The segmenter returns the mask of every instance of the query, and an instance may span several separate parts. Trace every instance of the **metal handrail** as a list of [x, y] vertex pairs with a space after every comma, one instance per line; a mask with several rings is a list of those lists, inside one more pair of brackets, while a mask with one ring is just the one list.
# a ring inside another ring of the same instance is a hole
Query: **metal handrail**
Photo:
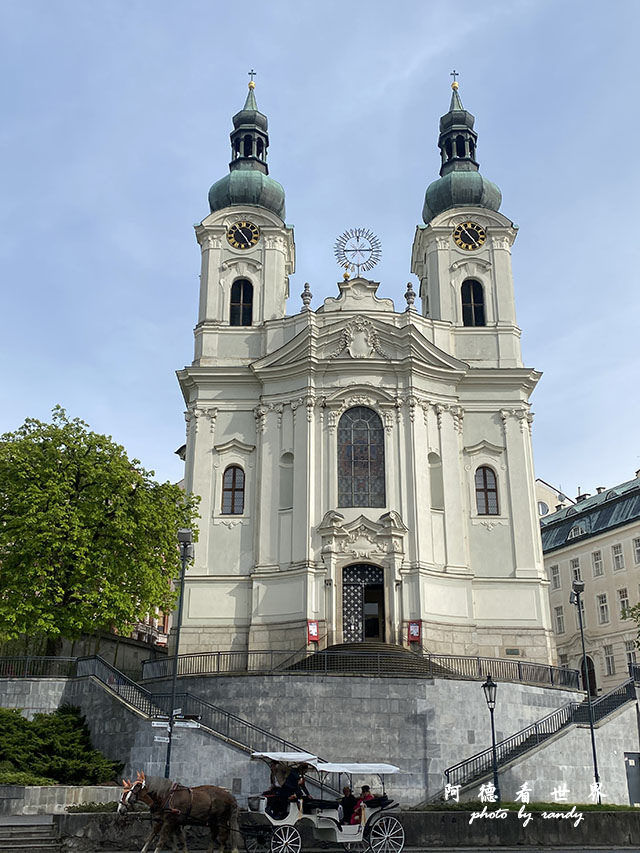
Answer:
[[[585, 703], [571, 702], [496, 744], [497, 762], [499, 766], [535, 747], [569, 725], [588, 721], [588, 709]], [[444, 774], [449, 784], [463, 785], [491, 771], [493, 766], [493, 752], [491, 747], [444, 770]], [[629, 701], [635, 701], [635, 690], [632, 677], [592, 702], [592, 707], [595, 721], [599, 721]]]
[[[240, 672], [261, 673], [285, 672], [297, 664], [294, 672], [298, 674], [309, 672], [328, 674], [345, 672], [340, 665], [342, 659], [353, 663], [357, 657], [360, 670], [365, 673], [385, 675], [411, 674], [404, 667], [394, 668], [397, 657], [391, 653], [366, 653], [355, 650], [323, 651], [320, 657], [315, 653], [298, 660], [296, 658], [307, 651], [306, 646], [293, 653], [288, 650], [242, 651], [221, 651], [178, 655], [178, 675], [205, 675], [228, 674]], [[428, 677], [484, 680], [489, 671], [496, 680], [558, 687], [579, 690], [579, 671], [543, 664], [488, 657], [445, 655], [424, 652], [415, 656], [417, 666], [419, 662], [427, 668], [415, 673]], [[170, 675], [173, 658], [167, 659], [146, 660], [142, 664], [142, 680], [165, 677]], [[306, 660], [310, 665], [304, 666]]]
[[0, 677], [67, 677], [75, 675], [76, 657], [38, 656], [28, 656], [10, 656], [0, 657]]

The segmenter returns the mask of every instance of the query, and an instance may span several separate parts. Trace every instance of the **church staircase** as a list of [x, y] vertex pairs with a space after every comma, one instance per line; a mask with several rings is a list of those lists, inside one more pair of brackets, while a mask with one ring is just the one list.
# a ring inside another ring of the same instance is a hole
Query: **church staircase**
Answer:
[[310, 655], [285, 668], [289, 672], [311, 672], [321, 674], [339, 673], [344, 674], [378, 676], [376, 675], [427, 677], [455, 677], [454, 672], [422, 656], [409, 651], [404, 646], [375, 641], [336, 644]]
[[[574, 725], [589, 724], [589, 708], [587, 699], [581, 702], [571, 702], [496, 744], [497, 764], [499, 768], [515, 763], [524, 755], [539, 747], [547, 741], [562, 734]], [[449, 784], [461, 786], [461, 790], [467, 789], [490, 777], [493, 771], [493, 749], [489, 748], [446, 769], [444, 774]], [[602, 721], [622, 707], [636, 700], [634, 678], [629, 678], [617, 687], [591, 703], [594, 723]], [[432, 797], [431, 801], [443, 799], [444, 789]]]
[[51, 815], [26, 816], [16, 815], [0, 819], [0, 852], [5, 853], [61, 853], [61, 843]]

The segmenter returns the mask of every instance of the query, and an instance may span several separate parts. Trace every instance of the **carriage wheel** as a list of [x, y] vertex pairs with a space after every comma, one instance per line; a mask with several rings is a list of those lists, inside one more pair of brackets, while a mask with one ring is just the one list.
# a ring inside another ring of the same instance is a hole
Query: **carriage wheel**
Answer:
[[271, 838], [271, 846], [270, 844], [271, 853], [300, 853], [301, 845], [301, 837], [299, 832], [294, 826], [284, 826], [276, 827]]
[[387, 815], [380, 818], [372, 824], [369, 834], [369, 845], [373, 853], [400, 853], [403, 849], [405, 841], [405, 835], [403, 827], [399, 820], [395, 816]]
[[270, 833], [262, 833], [254, 835], [245, 835], [244, 838], [245, 848], [248, 853], [266, 853], [269, 849]]

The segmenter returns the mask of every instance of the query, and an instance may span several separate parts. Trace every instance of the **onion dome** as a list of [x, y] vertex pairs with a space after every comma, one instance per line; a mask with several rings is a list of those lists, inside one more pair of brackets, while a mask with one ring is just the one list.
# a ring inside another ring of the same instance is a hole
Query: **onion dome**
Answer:
[[423, 210], [423, 221], [427, 224], [438, 214], [453, 207], [472, 206], [498, 211], [502, 200], [502, 195], [499, 188], [480, 174], [476, 154], [477, 134], [473, 129], [475, 120], [474, 116], [464, 109], [458, 91], [458, 83], [454, 82], [449, 112], [441, 117], [438, 144], [441, 154], [440, 178], [429, 185], [426, 192]]
[[232, 159], [229, 165], [230, 173], [214, 184], [209, 191], [209, 203], [211, 212], [233, 205], [255, 205], [268, 209], [284, 220], [285, 214], [285, 195], [283, 187], [268, 175], [267, 152], [269, 142], [267, 117], [258, 110], [254, 92], [255, 84], [252, 80], [249, 84], [249, 91], [243, 108], [233, 118], [234, 129], [231, 134]]

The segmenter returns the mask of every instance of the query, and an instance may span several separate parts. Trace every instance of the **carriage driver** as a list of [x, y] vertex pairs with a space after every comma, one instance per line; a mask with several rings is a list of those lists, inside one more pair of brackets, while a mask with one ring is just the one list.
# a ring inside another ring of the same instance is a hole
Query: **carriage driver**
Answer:
[[292, 768], [280, 788], [276, 790], [272, 810], [274, 819], [281, 819], [285, 817], [288, 811], [288, 803], [294, 801], [298, 802], [310, 797], [305, 785], [304, 775], [310, 765], [302, 763]]

